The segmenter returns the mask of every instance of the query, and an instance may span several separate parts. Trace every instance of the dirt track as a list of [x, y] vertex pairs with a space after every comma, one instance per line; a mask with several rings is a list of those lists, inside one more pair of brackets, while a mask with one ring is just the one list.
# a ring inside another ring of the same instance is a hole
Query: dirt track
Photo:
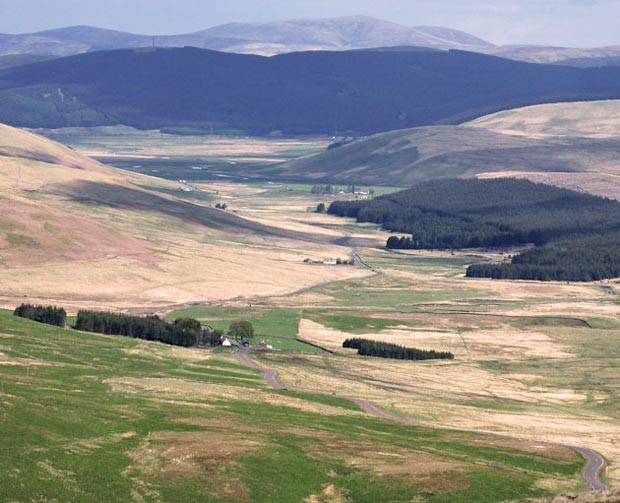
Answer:
[[[250, 360], [248, 347], [241, 347], [237, 354], [238, 359], [242, 365], [263, 372], [265, 380], [269, 386], [279, 390], [287, 390], [293, 392], [300, 392], [321, 395], [326, 395], [348, 400], [353, 402], [372, 415], [376, 417], [396, 422], [401, 424], [415, 426], [424, 426], [407, 419], [393, 415], [381, 410], [365, 399], [354, 397], [338, 395], [330, 392], [326, 392], [286, 387], [278, 380], [276, 370], [264, 367]], [[583, 472], [583, 476], [590, 486], [592, 490], [599, 491], [607, 489], [607, 487], [601, 480], [599, 475], [605, 466], [605, 461], [602, 455], [597, 452], [587, 448], [560, 444], [549, 442], [538, 442], [545, 445], [572, 449], [582, 455], [588, 460], [588, 464]], [[526, 440], [528, 439], [510, 437], [503, 435], [493, 435], [498, 437], [517, 440]], [[482, 432], [471, 432], [487, 435], [492, 435]]]

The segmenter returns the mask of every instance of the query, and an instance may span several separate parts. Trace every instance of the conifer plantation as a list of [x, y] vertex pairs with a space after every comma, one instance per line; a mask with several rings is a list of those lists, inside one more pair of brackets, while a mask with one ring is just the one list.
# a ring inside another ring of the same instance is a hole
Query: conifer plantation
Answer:
[[95, 311], [79, 311], [75, 326], [77, 330], [129, 337], [162, 342], [168, 344], [189, 347], [205, 343], [212, 344], [217, 339], [219, 345], [220, 334], [216, 334], [210, 328], [202, 326], [199, 321], [189, 318], [179, 318], [170, 323], [156, 316], [149, 316], [143, 317]]
[[513, 257], [510, 262], [499, 264], [479, 264], [470, 266], [467, 271], [468, 277], [577, 281], [589, 281], [620, 276], [620, 202], [559, 188], [516, 179], [467, 180], [457, 179], [445, 179], [418, 184], [407, 190], [379, 197], [371, 201], [333, 202], [328, 209], [329, 214], [356, 218], [358, 222], [373, 222], [392, 232], [406, 233], [410, 236], [391, 236], [385, 245], [390, 249], [455, 249], [508, 247], [534, 245], [534, 247]]
[[350, 338], [343, 341], [343, 347], [348, 348], [357, 349], [359, 355], [406, 360], [454, 359], [454, 355], [449, 352], [444, 352], [432, 350], [425, 350], [414, 348], [410, 348], [395, 344], [359, 338]]
[[45, 306], [23, 303], [14, 310], [14, 315], [20, 317], [47, 324], [61, 327], [65, 327], [66, 323], [66, 312], [64, 308], [60, 308], [53, 306]]

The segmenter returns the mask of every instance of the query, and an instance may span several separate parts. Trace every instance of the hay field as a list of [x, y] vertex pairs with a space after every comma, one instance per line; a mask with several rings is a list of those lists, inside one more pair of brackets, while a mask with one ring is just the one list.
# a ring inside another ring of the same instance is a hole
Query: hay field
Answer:
[[156, 130], [144, 131], [125, 126], [106, 126], [93, 128], [67, 128], [50, 130], [40, 129], [33, 132], [74, 148], [82, 154], [90, 157], [129, 158], [141, 159], [158, 158], [174, 159], [179, 158], [209, 159], [236, 162], [246, 159], [269, 161], [291, 158], [307, 151], [322, 150], [331, 140], [313, 137], [305, 138], [269, 138], [210, 135], [197, 136], [191, 135], [166, 134]]
[[142, 174], [158, 176], [173, 180], [185, 179], [192, 180], [232, 180], [243, 181], [257, 174], [263, 179], [269, 179], [274, 171], [273, 165], [298, 157], [320, 152], [334, 140], [324, 137], [306, 137], [302, 138], [270, 137], [264, 138], [241, 136], [166, 134], [157, 130], [143, 131], [123, 126], [89, 128], [67, 128], [55, 130], [34, 130], [38, 133], [69, 146], [83, 154], [109, 164]]

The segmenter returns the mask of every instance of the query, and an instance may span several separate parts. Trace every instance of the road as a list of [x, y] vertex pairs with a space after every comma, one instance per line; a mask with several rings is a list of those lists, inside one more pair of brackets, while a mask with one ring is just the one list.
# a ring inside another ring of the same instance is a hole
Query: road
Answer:
[[[380, 409], [365, 399], [341, 395], [329, 392], [286, 387], [277, 379], [277, 372], [273, 369], [262, 366], [251, 360], [249, 353], [251, 348], [241, 347], [237, 353], [237, 357], [242, 365], [262, 372], [268, 385], [275, 389], [310, 394], [331, 396], [351, 401], [373, 416], [406, 425], [428, 427], [401, 417], [395, 416]], [[600, 474], [605, 466], [605, 461], [602, 455], [595, 451], [587, 448], [567, 445], [551, 442], [541, 442], [520, 438], [511, 437], [506, 435], [495, 435], [484, 432], [471, 431], [474, 433], [515, 440], [528, 441], [556, 447], [568, 448], [584, 456], [589, 461], [582, 474], [592, 490], [600, 491], [608, 488], [600, 479]]]

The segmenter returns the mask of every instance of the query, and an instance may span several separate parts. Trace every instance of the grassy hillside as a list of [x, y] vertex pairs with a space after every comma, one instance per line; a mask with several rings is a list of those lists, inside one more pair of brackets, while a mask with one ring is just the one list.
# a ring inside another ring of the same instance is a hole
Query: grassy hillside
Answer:
[[515, 135], [520, 135], [530, 137], [544, 137], [553, 136], [617, 138], [620, 125], [620, 100], [604, 100], [591, 102], [546, 104], [508, 110], [493, 114], [471, 121], [467, 125]]
[[481, 127], [447, 126], [437, 126], [428, 128], [416, 128], [379, 134], [359, 139], [316, 155], [290, 161], [282, 166], [281, 176], [293, 179], [341, 183], [378, 184], [407, 186], [418, 181], [451, 177], [471, 177], [479, 174], [510, 171], [551, 173], [558, 172], [579, 172], [588, 171], [612, 174], [618, 174], [617, 156], [620, 149], [620, 143], [617, 139], [575, 138], [548, 138], [540, 139], [504, 134]]
[[583, 462], [573, 451], [523, 442], [513, 443], [484, 436], [399, 425], [370, 417], [350, 402], [336, 398], [275, 391], [266, 387], [259, 372], [241, 367], [230, 353], [176, 348], [143, 341], [59, 329], [16, 318], [1, 310], [2, 346], [0, 356], [3, 438], [3, 453], [0, 463], [4, 475], [0, 501], [54, 500], [85, 502], [93, 501], [198, 502], [349, 501], [372, 503], [388, 498], [395, 503], [468, 501], [493, 502], [528, 496], [542, 496], [554, 493], [543, 486], [550, 479], [574, 488]]
[[458, 122], [506, 108], [551, 101], [568, 101], [620, 97], [620, 68], [583, 69], [529, 64], [461, 51], [367, 51], [294, 53], [267, 58], [185, 48], [102, 51], [0, 71], [0, 120], [13, 125], [35, 127], [91, 126], [123, 123], [143, 128], [186, 126], [260, 134], [278, 131], [290, 134], [355, 132], [364, 134], [433, 124]]
[[[356, 272], [343, 270], [307, 270], [301, 262], [309, 251], [335, 240], [319, 229], [307, 232], [284, 229], [243, 218], [230, 211], [212, 208], [220, 200], [215, 191], [208, 192], [179, 183], [129, 173], [105, 166], [53, 141], [6, 126], [0, 126], [0, 210], [3, 216], [0, 228], [0, 302], [12, 306], [22, 297], [70, 299], [77, 303], [115, 305], [175, 303], [215, 297], [221, 298], [266, 291], [283, 293], [329, 279], [345, 277]], [[337, 256], [349, 253], [335, 246], [333, 253]]]

